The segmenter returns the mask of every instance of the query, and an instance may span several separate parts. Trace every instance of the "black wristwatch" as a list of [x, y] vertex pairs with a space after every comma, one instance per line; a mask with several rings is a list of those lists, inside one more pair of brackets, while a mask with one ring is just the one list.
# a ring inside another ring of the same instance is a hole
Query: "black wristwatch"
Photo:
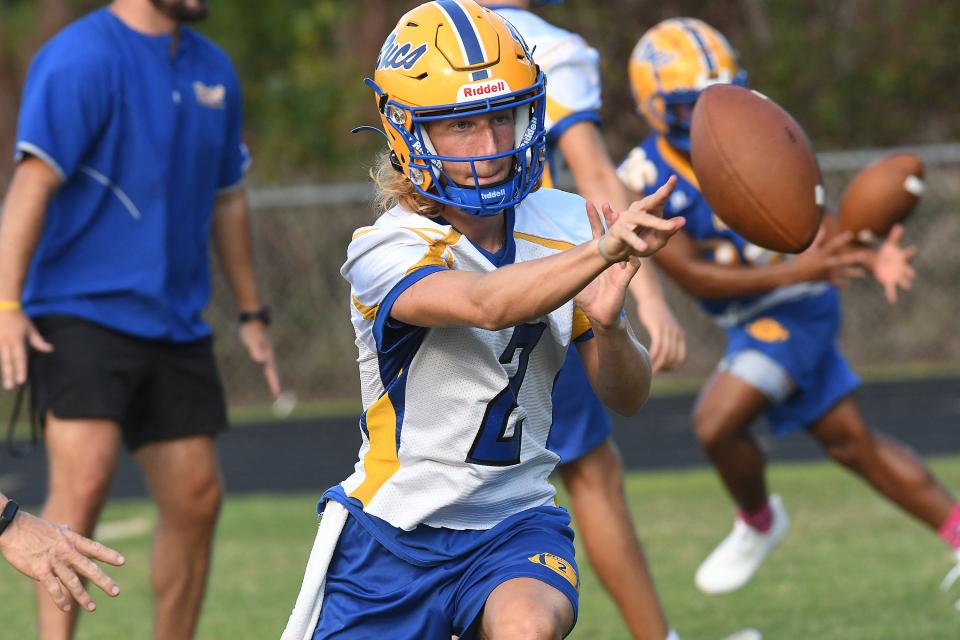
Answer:
[[238, 317], [239, 324], [244, 324], [253, 321], [257, 321], [261, 322], [266, 326], [270, 326], [272, 318], [270, 307], [264, 306], [254, 311], [245, 311], [240, 313]]
[[9, 498], [4, 508], [0, 514], [0, 534], [1, 536], [10, 524], [11, 524], [19, 510], [19, 504], [12, 499]]

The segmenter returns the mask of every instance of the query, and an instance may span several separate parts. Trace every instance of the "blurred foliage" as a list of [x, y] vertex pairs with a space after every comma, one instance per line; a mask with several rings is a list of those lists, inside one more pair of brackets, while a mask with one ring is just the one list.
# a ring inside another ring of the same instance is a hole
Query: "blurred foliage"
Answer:
[[[680, 15], [701, 17], [724, 32], [741, 54], [741, 62], [750, 72], [751, 83], [793, 112], [820, 149], [912, 144], [960, 138], [960, 48], [960, 3], [935, 0], [729, 0], [720, 3], [703, 0], [606, 0], [602, 2], [568, 0], [565, 5], [542, 10], [547, 19], [583, 34], [602, 54], [606, 131], [615, 158], [646, 133], [642, 121], [635, 116], [624, 69], [632, 47], [645, 30], [663, 18]], [[230, 52], [245, 84], [248, 138], [257, 160], [255, 175], [258, 182], [281, 183], [360, 178], [380, 140], [373, 136], [351, 136], [350, 127], [377, 120], [363, 77], [370, 74], [380, 43], [402, 12], [418, 3], [407, 0], [236, 0], [211, 2], [211, 18], [199, 27]], [[58, 25], [100, 4], [90, 0], [0, 0], [0, 143], [10, 146], [19, 88], [30, 56]], [[10, 168], [0, 161], [0, 178]]]
[[[699, 16], [723, 31], [738, 50], [753, 85], [781, 103], [802, 123], [820, 150], [960, 140], [960, 3], [931, 0], [729, 0], [711, 3], [704, 0], [568, 0], [564, 6], [544, 9], [545, 18], [581, 33], [602, 53], [605, 133], [615, 159], [646, 134], [644, 123], [635, 115], [626, 76], [626, 60], [644, 30], [665, 18], [678, 15]], [[199, 27], [230, 53], [244, 83], [247, 137], [256, 159], [253, 177], [260, 184], [361, 180], [381, 140], [374, 135], [352, 136], [348, 130], [357, 124], [377, 122], [374, 103], [361, 78], [371, 73], [381, 43], [402, 12], [417, 3], [413, 0], [211, 0], [212, 16]], [[344, 247], [359, 220], [369, 220], [369, 207], [360, 203], [292, 210], [270, 210], [254, 217], [259, 276], [277, 315], [275, 341], [286, 383], [305, 400], [351, 397], [356, 391], [355, 351], [346, 284], [338, 274]], [[928, 166], [928, 194], [909, 233], [925, 249], [916, 263], [921, 279], [906, 303], [889, 309], [873, 287], [863, 284], [850, 293], [843, 346], [857, 366], [960, 360], [960, 336], [955, 330], [960, 298], [953, 294], [960, 256], [954, 249], [960, 237], [960, 166]], [[102, 4], [96, 0], [0, 0], [0, 150], [0, 193], [9, 171], [19, 93], [32, 54], [58, 27]], [[229, 396], [235, 402], [260, 402], [266, 397], [262, 376], [233, 337], [235, 311], [221, 278], [215, 278], [216, 292], [208, 317], [221, 336], [217, 348]], [[668, 298], [688, 331], [690, 359], [680, 375], [704, 376], [720, 356], [722, 337], [671, 284], [665, 282]], [[850, 175], [834, 172], [824, 176], [833, 198]]]
[[563, 6], [543, 12], [547, 19], [582, 33], [602, 54], [607, 139], [616, 158], [647, 131], [642, 121], [635, 117], [625, 69], [631, 50], [644, 31], [661, 20], [679, 15], [702, 18], [723, 32], [739, 52], [741, 65], [748, 71], [751, 85], [782, 104], [801, 122], [819, 150], [936, 142], [960, 138], [960, 85], [955, 80], [960, 74], [960, 3], [935, 0], [729, 0], [725, 2], [678, 0], [657, 3], [646, 0], [610, 0], [600, 3], [570, 0]]
[[[364, 13], [371, 3], [358, 0], [288, 0], [282, 3], [265, 3], [260, 0], [233, 0], [214, 4], [211, 19], [201, 27], [231, 54], [244, 82], [248, 134], [258, 165], [257, 175], [262, 180], [285, 182], [319, 178], [329, 181], [356, 175], [358, 159], [357, 140], [350, 133], [351, 128], [373, 118], [372, 100], [361, 80], [372, 66], [384, 32], [390, 27], [385, 20], [368, 47], [358, 49], [357, 40], [370, 30]], [[367, 157], [375, 144], [367, 145]]]

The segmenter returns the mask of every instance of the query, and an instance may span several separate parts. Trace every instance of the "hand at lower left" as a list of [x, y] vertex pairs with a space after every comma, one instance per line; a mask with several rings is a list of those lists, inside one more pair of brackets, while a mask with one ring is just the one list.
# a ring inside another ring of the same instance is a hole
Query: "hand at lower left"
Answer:
[[69, 611], [71, 599], [77, 601], [86, 611], [93, 611], [96, 607], [82, 580], [87, 579], [113, 598], [119, 594], [119, 586], [92, 560], [96, 560], [120, 567], [125, 561], [120, 553], [64, 527], [21, 511], [4, 534], [0, 546], [0, 552], [18, 571], [40, 583], [61, 610]]

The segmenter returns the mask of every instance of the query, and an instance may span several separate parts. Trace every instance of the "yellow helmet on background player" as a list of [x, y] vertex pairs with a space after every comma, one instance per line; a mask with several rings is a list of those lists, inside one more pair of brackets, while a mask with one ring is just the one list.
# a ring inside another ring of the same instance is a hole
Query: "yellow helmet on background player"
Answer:
[[[366, 82], [376, 93], [377, 106], [388, 138], [394, 168], [403, 173], [422, 195], [476, 215], [493, 215], [524, 200], [540, 179], [544, 166], [545, 79], [519, 33], [499, 15], [471, 0], [437, 0], [420, 5], [403, 16], [382, 47], [373, 79]], [[423, 125], [432, 121], [473, 116], [505, 110], [514, 111], [515, 143], [513, 150], [489, 156], [457, 158], [438, 155]], [[514, 163], [510, 177], [501, 183], [481, 186], [475, 163], [513, 155]], [[441, 162], [470, 162], [474, 184], [456, 184], [445, 175]]]
[[736, 52], [721, 33], [701, 20], [689, 18], [672, 18], [659, 23], [645, 33], [634, 48], [629, 64], [629, 76], [632, 92], [638, 109], [652, 128], [667, 138], [673, 146], [688, 152], [690, 148], [690, 114], [700, 92], [710, 84], [729, 83], [746, 86], [747, 82], [746, 72], [738, 68]]

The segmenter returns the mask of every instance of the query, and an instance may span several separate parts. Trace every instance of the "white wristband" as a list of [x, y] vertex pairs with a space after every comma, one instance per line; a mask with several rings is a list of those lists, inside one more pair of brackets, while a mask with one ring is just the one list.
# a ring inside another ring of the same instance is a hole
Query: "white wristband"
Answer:
[[597, 245], [598, 251], [602, 258], [604, 258], [608, 263], [613, 264], [620, 261], [611, 257], [604, 249], [602, 244], [602, 240], [604, 236], [600, 236], [597, 240]]
[[681, 640], [680, 636], [678, 634], [674, 629], [670, 629], [668, 634], [665, 640]]

